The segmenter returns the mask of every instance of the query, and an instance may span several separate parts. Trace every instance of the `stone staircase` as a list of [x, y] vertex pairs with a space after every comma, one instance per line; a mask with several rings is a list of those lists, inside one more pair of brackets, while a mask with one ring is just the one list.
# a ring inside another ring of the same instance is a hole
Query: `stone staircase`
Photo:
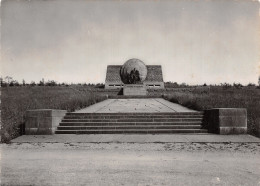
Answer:
[[174, 113], [67, 113], [56, 130], [56, 134], [160, 134], [164, 133], [168, 134], [175, 133], [197, 133], [201, 134], [209, 132], [205, 129], [202, 129], [203, 112], [176, 112]]

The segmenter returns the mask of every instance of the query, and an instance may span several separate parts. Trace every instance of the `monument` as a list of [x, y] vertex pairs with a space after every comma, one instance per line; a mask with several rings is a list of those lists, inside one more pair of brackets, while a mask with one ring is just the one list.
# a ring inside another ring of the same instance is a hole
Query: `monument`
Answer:
[[124, 95], [146, 95], [147, 93], [147, 89], [164, 89], [164, 85], [161, 65], [146, 65], [143, 61], [134, 58], [127, 61], [122, 65], [108, 65], [107, 70], [105, 85], [105, 89], [118, 89], [123, 88], [123, 91]]
[[146, 66], [141, 60], [137, 59], [131, 59], [124, 63], [120, 70], [120, 75], [121, 79], [124, 84], [123, 91], [123, 95], [147, 95], [147, 92], [146, 87], [143, 83], [146, 78], [147, 74], [147, 68]]
[[[88, 111], [85, 110], [67, 113], [66, 110], [45, 109], [27, 110], [25, 118], [25, 134], [30, 135], [43, 134], [47, 135], [56, 134], [127, 134], [139, 134], [143, 133], [147, 134], [176, 133], [208, 133], [208, 132], [220, 134], [247, 134], [247, 113], [246, 109], [240, 108], [214, 108], [203, 111], [195, 111], [169, 102], [162, 98], [144, 99], [137, 97], [137, 99], [125, 99], [124, 104], [120, 99], [113, 99], [107, 100], [100, 104], [93, 107]], [[147, 89], [151, 88], [155, 89], [164, 88], [161, 66], [148, 66], [142, 61], [138, 59], [130, 59], [121, 66], [108, 66], [105, 87], [109, 89], [116, 88], [123, 88], [123, 95], [129, 96], [141, 96], [146, 97], [147, 93]], [[154, 106], [149, 108], [149, 104]]]

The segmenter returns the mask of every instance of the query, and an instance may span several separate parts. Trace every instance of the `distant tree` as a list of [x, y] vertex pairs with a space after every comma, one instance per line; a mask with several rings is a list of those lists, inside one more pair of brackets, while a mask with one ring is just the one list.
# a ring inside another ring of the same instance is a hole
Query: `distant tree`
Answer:
[[13, 78], [9, 76], [6, 76], [5, 78], [5, 82], [9, 85], [12, 80], [13, 82]]
[[206, 82], [205, 84], [204, 82], [203, 86], [207, 86]]
[[221, 83], [221, 87], [223, 87], [223, 89], [227, 89], [232, 87], [231, 84], [225, 83]]
[[0, 77], [0, 84], [2, 88], [3, 82], [4, 82], [2, 77]]
[[38, 85], [40, 86], [44, 86], [45, 85], [44, 80], [44, 78], [42, 78], [42, 81], [41, 79]]
[[179, 84], [176, 82], [175, 82], [171, 84], [173, 85], [171, 86], [175, 87], [179, 87]]
[[181, 83], [180, 86], [180, 87], [184, 88], [189, 86], [185, 83]]
[[0, 79], [1, 87], [7, 87], [8, 85], [4, 80], [2, 77]]
[[36, 85], [35, 81], [31, 81], [30, 86], [36, 86]]
[[242, 84], [238, 83], [233, 83], [233, 86], [236, 88], [242, 88], [244, 86]]
[[252, 83], [250, 83], [246, 86], [251, 86], [251, 87], [256, 85]]
[[46, 86], [57, 86], [57, 83], [53, 80], [48, 80], [50, 81], [46, 82]]
[[17, 82], [19, 81], [13, 80], [9, 83], [9, 86], [19, 86], [21, 85]]
[[25, 86], [26, 84], [25, 80], [23, 78], [22, 83], [22, 85]]
[[177, 82], [173, 82], [169, 81], [170, 82], [165, 82], [165, 87], [168, 88], [175, 88], [179, 87], [179, 86]]
[[97, 83], [95, 86], [95, 88], [104, 88], [106, 86], [102, 83]]

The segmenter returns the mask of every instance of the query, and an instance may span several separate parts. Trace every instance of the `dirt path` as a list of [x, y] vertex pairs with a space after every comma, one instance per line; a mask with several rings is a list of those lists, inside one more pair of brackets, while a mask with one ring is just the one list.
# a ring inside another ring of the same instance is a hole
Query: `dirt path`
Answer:
[[15, 143], [10, 145], [4, 144], [1, 145], [1, 183], [4, 185], [260, 185], [260, 143], [156, 143], [148, 143], [144, 144], [132, 143], [36, 143]]

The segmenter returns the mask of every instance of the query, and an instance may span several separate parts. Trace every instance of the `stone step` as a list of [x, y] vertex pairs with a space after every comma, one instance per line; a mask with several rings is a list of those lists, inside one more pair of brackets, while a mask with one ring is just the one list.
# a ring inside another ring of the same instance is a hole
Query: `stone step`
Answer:
[[[131, 118], [143, 118], [145, 117], [142, 115], [105, 115], [107, 116], [101, 115], [68, 115], [63, 118], [65, 119], [114, 119]], [[144, 118], [201, 118], [204, 116], [202, 115], [148, 115]]]
[[202, 129], [203, 112], [176, 112], [172, 113], [166, 112], [168, 113], [67, 113], [58, 127], [56, 133], [59, 134], [149, 134], [172, 133], [207, 133], [208, 130]]
[[116, 122], [118, 123], [112, 122], [62, 122], [61, 121], [60, 126], [104, 126], [127, 125], [134, 125], [132, 126], [139, 125], [197, 125], [201, 126], [201, 122]]
[[117, 126], [60, 126], [59, 125], [58, 130], [108, 130], [115, 129], [119, 130], [126, 129], [137, 129], [135, 130], [144, 129], [201, 129], [201, 126], [199, 125], [127, 125], [121, 126], [115, 125]]
[[167, 112], [163, 112], [159, 113], [160, 112], [152, 113], [135, 113], [131, 112], [127, 113], [80, 113], [70, 112], [72, 113], [67, 113], [67, 116], [77, 116], [81, 115], [92, 116], [100, 115], [105, 116], [121, 115], [125, 115], [129, 116], [133, 115], [138, 116], [144, 116], [161, 115], [201, 115], [204, 113], [202, 112], [170, 112], [172, 113]]
[[62, 122], [167, 122], [184, 121], [191, 121], [189, 122], [196, 121], [202, 121], [202, 118], [172, 118], [174, 119], [170, 118], [126, 118], [124, 119], [63, 119]]
[[57, 129], [56, 134], [162, 134], [169, 133], [173, 134], [174, 133], [191, 133], [195, 134], [200, 133], [207, 133], [207, 130], [205, 129], [137, 129], [139, 130], [133, 129], [124, 129], [122, 130], [118, 129], [115, 129], [111, 130], [58, 130]]

